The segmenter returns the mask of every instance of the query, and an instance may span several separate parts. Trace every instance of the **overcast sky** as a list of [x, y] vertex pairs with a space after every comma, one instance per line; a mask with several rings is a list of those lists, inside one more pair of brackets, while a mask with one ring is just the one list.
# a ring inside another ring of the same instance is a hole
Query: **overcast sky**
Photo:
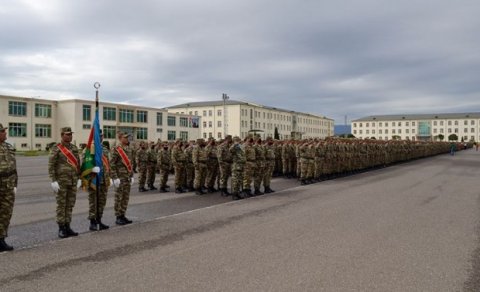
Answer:
[[335, 119], [335, 124], [343, 124], [346, 114], [349, 120], [375, 114], [454, 112], [480, 112], [480, 1], [422, 0], [413, 1], [363, 0], [295, 0], [287, 1], [237, 0], [189, 0], [162, 1], [122, 0], [0, 0], [0, 94], [51, 99], [76, 98], [86, 99], [95, 97], [93, 83], [101, 82], [100, 95], [102, 100], [163, 107], [191, 101], [220, 100], [223, 92], [233, 99], [321, 115]]

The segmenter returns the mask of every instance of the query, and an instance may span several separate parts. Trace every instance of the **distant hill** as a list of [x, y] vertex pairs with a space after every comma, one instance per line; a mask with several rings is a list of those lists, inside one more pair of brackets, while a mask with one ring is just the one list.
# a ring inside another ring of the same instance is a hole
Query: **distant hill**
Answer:
[[334, 134], [337, 135], [346, 134], [350, 134], [351, 132], [351, 126], [349, 125], [335, 125], [334, 128]]

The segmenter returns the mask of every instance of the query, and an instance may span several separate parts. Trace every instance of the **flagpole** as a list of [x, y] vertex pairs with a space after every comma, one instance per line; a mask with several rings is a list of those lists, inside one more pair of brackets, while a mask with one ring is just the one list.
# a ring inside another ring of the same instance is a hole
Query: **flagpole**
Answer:
[[[100, 172], [95, 175], [97, 176], [96, 183], [96, 188], [95, 207], [95, 216], [97, 224], [99, 224], [99, 219], [100, 221], [99, 214], [99, 203], [100, 187], [101, 181], [100, 183], [101, 178], [100, 176], [101, 172]], [[100, 88], [100, 83], [95, 81], [94, 86], [95, 90], [96, 88], [95, 108], [96, 114], [99, 114], [97, 113], [99, 106], [99, 93], [98, 89]], [[100, 149], [101, 148], [100, 147], [96, 147], [96, 149]], [[98, 131], [101, 129], [97, 129]], [[103, 145], [102, 148], [103, 150]]]

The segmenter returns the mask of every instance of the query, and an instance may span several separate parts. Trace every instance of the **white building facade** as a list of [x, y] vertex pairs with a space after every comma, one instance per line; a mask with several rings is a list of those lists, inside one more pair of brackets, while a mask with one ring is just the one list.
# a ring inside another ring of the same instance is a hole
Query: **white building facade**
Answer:
[[[45, 149], [47, 144], [60, 141], [60, 128], [68, 126], [74, 131], [73, 142], [77, 146], [87, 142], [88, 138], [95, 115], [95, 101], [75, 99], [58, 101], [42, 99], [7, 96], [0, 95], [0, 121], [8, 130], [8, 142], [14, 145], [17, 150], [30, 150]], [[105, 102], [99, 102], [99, 109], [100, 124], [104, 134], [104, 139], [112, 145], [116, 140], [117, 131], [132, 133], [133, 140], [148, 141], [166, 140], [172, 141], [178, 138], [185, 140], [196, 139], [200, 137], [200, 128], [194, 127], [189, 122], [193, 116], [170, 113], [164, 109]], [[193, 117], [200, 122], [201, 117]]]
[[184, 114], [191, 116], [200, 116], [201, 120], [200, 124], [201, 134], [202, 138], [207, 138], [212, 137], [216, 139], [220, 139], [228, 135], [238, 136], [244, 138], [253, 132], [259, 135], [264, 139], [267, 137], [274, 137], [276, 127], [280, 139], [303, 138], [325, 138], [334, 134], [334, 121], [328, 118], [311, 114], [292, 111], [240, 101], [231, 100], [221, 101], [194, 102], [168, 107], [168, 113]]
[[373, 138], [383, 140], [399, 139], [406, 140], [430, 140], [437, 141], [439, 140], [448, 141], [450, 135], [454, 134], [458, 137], [458, 141], [480, 141], [480, 113], [444, 113], [442, 114], [425, 114], [403, 115], [388, 115], [370, 116], [358, 119], [352, 121], [351, 133], [358, 138]]

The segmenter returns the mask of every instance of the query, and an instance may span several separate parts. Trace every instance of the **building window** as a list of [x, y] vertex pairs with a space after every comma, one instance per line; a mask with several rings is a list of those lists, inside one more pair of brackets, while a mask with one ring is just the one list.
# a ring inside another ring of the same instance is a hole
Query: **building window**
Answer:
[[356, 135], [357, 134], [357, 130], [353, 130], [353, 134]]
[[210, 131], [208, 137], [211, 138], [213, 137], [212, 131], [211, 133]]
[[44, 138], [51, 138], [51, 125], [47, 124], [35, 124], [35, 137]]
[[208, 116], [212, 116], [212, 110], [209, 110], [208, 114], [210, 115]]
[[[473, 120], [471, 120], [471, 125], [475, 125], [475, 121]], [[473, 139], [472, 138], [472, 140], [473, 140]]]
[[464, 125], [468, 125], [468, 121], [466, 120], [464, 120]]
[[188, 132], [186, 131], [180, 131], [180, 139], [184, 141], [188, 141]]
[[174, 116], [168, 116], [167, 119], [167, 125], [170, 126], [176, 126], [176, 117]]
[[159, 112], [157, 112], [157, 126], [162, 126], [163, 124], [163, 113]]
[[440, 126], [443, 126], [444, 125], [444, 121], [440, 121]]
[[9, 123], [9, 136], [12, 137], [27, 137], [26, 132], [27, 134], [26, 127], [27, 129], [27, 124], [25, 123]]
[[148, 138], [148, 128], [137, 128], [136, 131], [136, 139], [143, 140], [147, 140]]
[[471, 128], [471, 133], [474, 133], [475, 131], [475, 129], [473, 128]]
[[[406, 129], [405, 133], [406, 131], [406, 134], [409, 134], [409, 129]], [[436, 132], [436, 129], [435, 130]]]
[[86, 130], [91, 129], [91, 125], [89, 124], [83, 124], [82, 127], [84, 129], [88, 129]]
[[206, 117], [207, 115], [207, 111], [205, 110], [203, 110], [203, 116]]
[[212, 126], [212, 121], [209, 121], [208, 124], [209, 128], [213, 127]]
[[[389, 124], [387, 123], [389, 122], [385, 122], [385, 127], [388, 127]], [[413, 126], [413, 123], [412, 124]]]
[[103, 134], [105, 139], [115, 139], [116, 129], [116, 127], [114, 126], [104, 126], [103, 129]]
[[[406, 122], [406, 126], [408, 127], [409, 126], [409, 122]], [[436, 126], [436, 122], [435, 120], [435, 124]]]
[[125, 109], [119, 109], [119, 118], [120, 122], [125, 123], [133, 123], [134, 119], [134, 112], [133, 110]]
[[464, 128], [464, 133], [467, 133], [468, 132], [468, 128]]
[[167, 134], [167, 139], [171, 141], [176, 139], [176, 131], [172, 131], [170, 129]]
[[415, 122], [412, 122], [412, 126], [415, 126]]
[[222, 116], [222, 110], [217, 110], [217, 116]]
[[222, 133], [221, 132], [217, 132], [217, 137], [218, 139], [222, 138]]
[[382, 129], [379, 129], [379, 134], [382, 134]]
[[367, 122], [365, 125], [365, 127], [369, 127], [369, 123]]
[[[188, 127], [188, 118], [184, 117], [180, 117], [179, 119], [180, 123], [180, 126], [183, 127]], [[182, 138], [181, 136], [180, 134], [180, 138]]]
[[198, 111], [195, 111], [194, 114], [196, 116], [198, 116]]
[[14, 116], [26, 116], [27, 110], [27, 105], [25, 102], [21, 102], [9, 101], [9, 115]]
[[381, 121], [380, 123], [379, 121], [379, 127], [382, 127], [383, 126]]
[[222, 122], [221, 121], [217, 121], [217, 127], [222, 127]]
[[452, 125], [452, 121], [448, 121], [448, 126], [451, 126]]
[[444, 133], [444, 129], [442, 128], [440, 128], [440, 133]]
[[51, 105], [45, 104], [35, 104], [35, 117], [47, 118], [51, 118], [51, 115], [52, 109]]
[[455, 126], [458, 126], [458, 121], [456, 121], [458, 120], [454, 121]]
[[401, 122], [398, 122], [398, 127], [401, 127]]
[[163, 129], [161, 128], [157, 128], [156, 131], [158, 133], [162, 133], [163, 131]]
[[83, 105], [83, 121], [91, 121], [91, 105]]
[[456, 133], [458, 133], [458, 128], [455, 128], [454, 131]]
[[145, 111], [138, 110], [137, 113], [137, 122], [140, 123], [147, 123], [148, 119], [148, 113], [149, 112]]
[[398, 134], [401, 134], [402, 132], [402, 130], [400, 129], [398, 129]]
[[114, 121], [116, 121], [116, 108], [108, 107], [104, 107], [103, 110], [103, 120]]
[[389, 133], [388, 129], [385, 129], [385, 134], [388, 134]]

